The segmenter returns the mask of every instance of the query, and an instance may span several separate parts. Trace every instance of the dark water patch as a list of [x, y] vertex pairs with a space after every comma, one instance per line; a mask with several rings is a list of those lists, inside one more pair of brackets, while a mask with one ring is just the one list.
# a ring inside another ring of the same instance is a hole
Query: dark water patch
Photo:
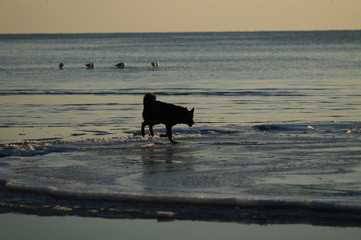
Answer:
[[88, 134], [85, 133], [75, 133], [71, 134], [71, 136], [83, 136]]
[[291, 125], [287, 125], [269, 124], [264, 124], [260, 125], [257, 125], [253, 127], [261, 131], [304, 131], [308, 129], [307, 126]]
[[91, 133], [95, 135], [104, 135], [113, 134], [106, 131], [94, 130], [81, 130], [86, 133]]

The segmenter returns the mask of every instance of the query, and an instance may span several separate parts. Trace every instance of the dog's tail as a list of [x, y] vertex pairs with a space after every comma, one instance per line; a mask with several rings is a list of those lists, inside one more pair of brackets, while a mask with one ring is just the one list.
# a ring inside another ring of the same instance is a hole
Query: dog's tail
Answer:
[[146, 105], [148, 105], [156, 101], [156, 97], [155, 94], [151, 93], [146, 93], [144, 96], [143, 104]]

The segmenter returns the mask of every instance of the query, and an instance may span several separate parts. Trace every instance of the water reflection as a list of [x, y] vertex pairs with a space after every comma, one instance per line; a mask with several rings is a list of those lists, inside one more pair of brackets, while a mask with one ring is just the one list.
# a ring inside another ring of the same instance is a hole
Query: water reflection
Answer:
[[196, 159], [194, 158], [193, 149], [181, 144], [177, 145], [171, 145], [167, 144], [165, 145], [154, 145], [148, 146], [142, 149], [143, 173], [141, 179], [145, 191], [151, 193], [160, 192], [158, 191], [173, 192], [179, 190], [178, 186], [179, 182], [176, 181], [178, 174], [187, 175], [187, 172], [193, 172]]

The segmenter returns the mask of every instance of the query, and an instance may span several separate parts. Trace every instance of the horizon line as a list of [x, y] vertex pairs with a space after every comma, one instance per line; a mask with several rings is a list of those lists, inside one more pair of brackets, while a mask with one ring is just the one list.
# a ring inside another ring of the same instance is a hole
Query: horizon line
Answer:
[[59, 34], [57, 35], [65, 34], [63, 35], [72, 34], [157, 34], [178, 33], [240, 33], [242, 32], [247, 33], [268, 32], [320, 32], [341, 31], [361, 31], [361, 29], [315, 29], [311, 30], [247, 30], [241, 31], [243, 30], [235, 31], [231, 30], [217, 31], [164, 31], [136, 32], [138, 31], [130, 32], [56, 32], [52, 33], [48, 32], [44, 32], [24, 33], [0, 33], [0, 35], [46, 35]]

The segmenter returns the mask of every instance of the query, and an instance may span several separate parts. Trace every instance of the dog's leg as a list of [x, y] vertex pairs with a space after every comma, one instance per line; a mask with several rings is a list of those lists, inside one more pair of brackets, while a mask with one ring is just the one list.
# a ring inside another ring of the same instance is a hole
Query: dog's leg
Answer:
[[146, 124], [147, 123], [143, 122], [141, 128], [141, 133], [143, 137], [145, 136], [145, 132], [144, 127], [145, 129]]
[[154, 136], [153, 127], [153, 125], [151, 124], [149, 124], [149, 129], [151, 137], [152, 136]]
[[169, 140], [172, 144], [176, 144], [177, 142], [172, 139], [172, 127], [174, 126], [170, 125], [166, 125], [166, 129], [167, 131], [166, 135], [167, 135]]

